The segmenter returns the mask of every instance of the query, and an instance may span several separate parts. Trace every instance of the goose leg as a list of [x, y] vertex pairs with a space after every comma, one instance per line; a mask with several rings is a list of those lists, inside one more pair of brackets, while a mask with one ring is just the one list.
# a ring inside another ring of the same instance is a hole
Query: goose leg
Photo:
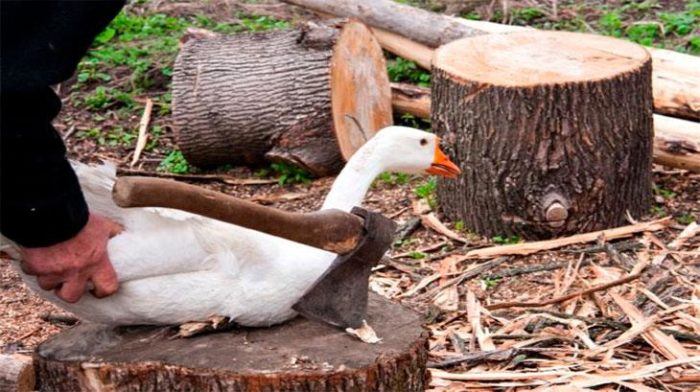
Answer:
[[184, 323], [180, 325], [177, 334], [172, 337], [174, 338], [188, 338], [204, 334], [227, 331], [234, 328], [238, 325], [227, 317], [216, 315], [212, 315], [207, 320], [201, 321], [195, 321]]

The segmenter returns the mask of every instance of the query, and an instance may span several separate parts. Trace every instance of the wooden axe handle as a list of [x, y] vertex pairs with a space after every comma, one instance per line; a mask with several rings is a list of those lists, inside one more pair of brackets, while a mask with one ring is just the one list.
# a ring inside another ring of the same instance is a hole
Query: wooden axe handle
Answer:
[[119, 207], [161, 207], [177, 209], [219, 220], [336, 253], [343, 254], [354, 250], [364, 235], [363, 220], [358, 216], [338, 210], [326, 210], [304, 214], [287, 212], [258, 204], [196, 186], [170, 180], [144, 177], [119, 177], [113, 187], [113, 199]]

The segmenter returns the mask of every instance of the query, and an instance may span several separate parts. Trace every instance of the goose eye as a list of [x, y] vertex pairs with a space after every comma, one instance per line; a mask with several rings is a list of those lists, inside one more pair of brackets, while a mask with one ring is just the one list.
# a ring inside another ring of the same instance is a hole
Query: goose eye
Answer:
[[420, 140], [420, 145], [422, 146], [424, 146], [428, 143], [427, 139], [424, 138]]

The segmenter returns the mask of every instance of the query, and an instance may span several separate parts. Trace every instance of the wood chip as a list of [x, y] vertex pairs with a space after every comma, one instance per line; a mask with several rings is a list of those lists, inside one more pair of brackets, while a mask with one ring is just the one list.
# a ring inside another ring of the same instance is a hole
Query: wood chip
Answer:
[[635, 233], [662, 230], [671, 223], [671, 217], [665, 218], [643, 223], [582, 234], [551, 240], [532, 242], [510, 245], [505, 245], [472, 250], [465, 255], [469, 258], [488, 258], [505, 255], [527, 255], [539, 252], [545, 250], [550, 250], [570, 245], [596, 241], [601, 237], [607, 240], [623, 238]]
[[[642, 333], [643, 338], [653, 347], [665, 357], [670, 360], [688, 358], [689, 356], [681, 344], [674, 338], [665, 334], [656, 328], [650, 325], [648, 329]], [[646, 325], [648, 320], [639, 309], [619, 295], [615, 293], [609, 293], [615, 302], [628, 317], [633, 326], [633, 328], [638, 325]]]
[[465, 244], [469, 242], [469, 240], [465, 238], [460, 236], [456, 233], [445, 226], [437, 217], [434, 213], [429, 213], [421, 216], [421, 222], [423, 226], [431, 229], [451, 239]]
[[459, 256], [450, 256], [440, 261], [440, 265], [439, 272], [440, 276], [439, 285], [440, 291], [433, 300], [434, 304], [444, 311], [454, 311], [458, 310], [459, 302], [459, 294], [456, 285], [446, 285], [450, 281], [449, 276], [453, 275], [457, 270], [457, 264], [460, 258]]
[[153, 106], [153, 102], [150, 98], [146, 98], [144, 111], [140, 122], [138, 136], [134, 153], [130, 166], [133, 167], [138, 161], [142, 152], [146, 145], [147, 137], [147, 132], [148, 126], [150, 122], [151, 114]]
[[484, 331], [481, 324], [480, 304], [473, 292], [470, 290], [467, 291], [467, 312], [470, 325], [482, 351], [491, 351], [496, 350], [496, 348], [490, 337]]

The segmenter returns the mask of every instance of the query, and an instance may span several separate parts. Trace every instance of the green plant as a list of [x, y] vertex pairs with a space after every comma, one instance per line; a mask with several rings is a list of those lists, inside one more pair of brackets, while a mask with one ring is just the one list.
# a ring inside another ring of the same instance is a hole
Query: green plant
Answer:
[[87, 129], [78, 131], [76, 136], [81, 139], [95, 139], [99, 145], [105, 145], [105, 139], [99, 127], [95, 127]]
[[541, 10], [535, 7], [522, 7], [520, 8], [514, 8], [511, 10], [511, 14], [514, 24], [521, 25], [531, 24], [534, 20], [544, 17], [545, 15]]
[[408, 183], [412, 179], [411, 175], [404, 173], [386, 172], [382, 172], [377, 178], [377, 182], [382, 182], [386, 184], [395, 185], [400, 184], [398, 185], [403, 185]]
[[651, 46], [654, 42], [656, 38], [660, 37], [662, 35], [660, 25], [656, 23], [637, 23], [628, 27], [625, 32], [627, 38], [634, 42], [647, 46]]
[[172, 150], [160, 163], [158, 169], [160, 171], [164, 171], [179, 174], [188, 173], [190, 169], [189, 164], [183, 155], [181, 151], [177, 150]]
[[490, 289], [494, 288], [498, 285], [502, 278], [498, 277], [494, 277], [488, 276], [483, 278], [482, 277], [481, 281], [483, 285], [486, 289]]
[[677, 216], [676, 219], [677, 222], [684, 225], [688, 225], [696, 220], [694, 215], [690, 213], [684, 213]]
[[418, 197], [426, 200], [431, 208], [434, 209], [437, 207], [437, 197], [436, 193], [437, 187], [437, 181], [436, 177], [431, 176], [424, 183], [415, 188], [415, 193]]
[[460, 220], [454, 223], [454, 229], [458, 231], [464, 231], [465, 229], [465, 225], [464, 221]]
[[423, 252], [417, 251], [412, 251], [407, 255], [413, 259], [423, 259], [427, 257], [427, 254]]
[[509, 236], [498, 235], [491, 238], [494, 243], [504, 245], [516, 244], [521, 242], [523, 240], [518, 236], [517, 235]]
[[653, 188], [654, 193], [661, 196], [666, 199], [670, 199], [674, 198], [677, 194], [674, 192], [670, 190], [663, 188], [654, 185]]
[[700, 15], [696, 16], [689, 12], [681, 12], [677, 13], [661, 12], [658, 15], [662, 22], [666, 33], [674, 33], [680, 36], [684, 36], [689, 34], [694, 30], [694, 25], [698, 23], [697, 19]]
[[430, 73], [419, 68], [415, 62], [399, 57], [388, 62], [387, 69], [390, 80], [394, 82], [410, 82], [423, 87], [430, 87], [431, 76]]
[[650, 213], [659, 218], [665, 217], [668, 215], [663, 206], [656, 205], [656, 206], [651, 207]]
[[130, 108], [134, 106], [134, 101], [131, 95], [116, 89], [109, 87], [97, 86], [93, 92], [85, 97], [82, 103], [85, 107], [91, 110], [99, 110], [111, 105], [118, 104]]
[[602, 15], [598, 21], [598, 25], [603, 33], [609, 35], [616, 37], [621, 37], [623, 32], [623, 23], [619, 13], [616, 11], [610, 11]]
[[289, 164], [284, 162], [278, 162], [270, 164], [270, 169], [279, 176], [278, 179], [279, 184], [282, 185], [296, 183], [308, 183], [311, 179], [311, 174], [307, 171], [301, 168]]
[[414, 128], [421, 129], [427, 131], [431, 131], [431, 123], [430, 119], [426, 119], [417, 117], [409, 113], [403, 113], [396, 121], [396, 125], [400, 125]]
[[153, 151], [158, 145], [160, 141], [160, 137], [163, 132], [163, 130], [160, 126], [154, 125], [150, 131], [147, 143], [145, 147], [146, 152], [147, 151]]
[[253, 16], [242, 18], [241, 23], [245, 28], [251, 31], [263, 31], [275, 29], [285, 29], [291, 26], [290, 22], [284, 20], [280, 20], [266, 16]]

